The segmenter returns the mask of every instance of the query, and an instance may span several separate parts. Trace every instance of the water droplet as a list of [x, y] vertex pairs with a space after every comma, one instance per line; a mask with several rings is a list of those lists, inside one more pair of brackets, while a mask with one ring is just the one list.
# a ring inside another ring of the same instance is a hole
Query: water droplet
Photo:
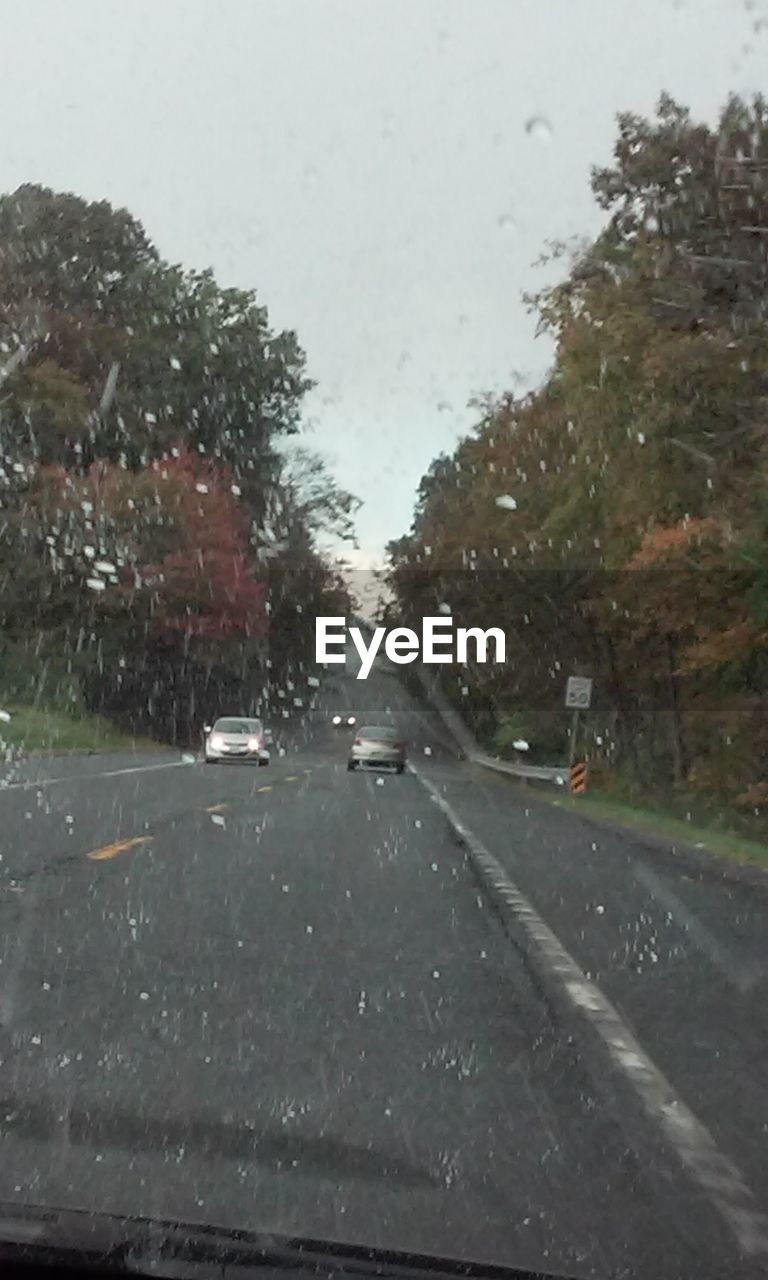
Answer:
[[538, 142], [547, 143], [552, 139], [552, 128], [548, 120], [539, 114], [528, 119], [525, 124], [525, 129], [527, 134]]
[[502, 509], [513, 511], [517, 509], [518, 504], [516, 499], [510, 495], [498, 495], [495, 500], [496, 506]]
[[507, 232], [516, 232], [518, 229], [518, 224], [512, 215], [508, 213], [503, 213], [498, 216], [497, 221], [497, 225], [500, 230]]

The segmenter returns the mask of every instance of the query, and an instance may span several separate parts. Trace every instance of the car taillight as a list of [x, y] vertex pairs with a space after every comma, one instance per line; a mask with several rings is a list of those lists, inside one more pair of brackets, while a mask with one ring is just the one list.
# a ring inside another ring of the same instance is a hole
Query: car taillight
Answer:
[[395, 748], [404, 750], [407, 744], [403, 741], [396, 741], [394, 744]]
[[359, 736], [354, 739], [354, 745], [358, 746], [362, 745], [362, 740]]

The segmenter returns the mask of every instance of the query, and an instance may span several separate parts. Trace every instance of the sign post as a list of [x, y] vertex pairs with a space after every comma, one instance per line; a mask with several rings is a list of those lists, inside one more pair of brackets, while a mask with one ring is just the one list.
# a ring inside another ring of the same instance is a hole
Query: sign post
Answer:
[[579, 721], [579, 709], [575, 708], [572, 713], [569, 746], [569, 765], [573, 765], [576, 758], [576, 749]]
[[587, 769], [585, 761], [577, 761], [577, 745], [580, 713], [588, 709], [591, 703], [592, 685], [592, 678], [573, 676], [568, 679], [565, 698], [566, 708], [572, 709], [569, 749], [569, 761], [571, 790], [576, 793], [582, 793], [586, 788], [586, 777]]

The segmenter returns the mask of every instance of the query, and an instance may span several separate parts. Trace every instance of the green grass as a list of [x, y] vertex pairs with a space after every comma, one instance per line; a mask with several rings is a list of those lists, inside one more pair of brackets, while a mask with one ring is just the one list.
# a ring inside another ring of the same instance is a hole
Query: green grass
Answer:
[[598, 793], [578, 797], [569, 795], [550, 796], [541, 791], [541, 797], [561, 808], [576, 811], [615, 825], [655, 834], [689, 846], [701, 847], [726, 858], [768, 868], [768, 845], [749, 839], [738, 833], [727, 829], [718, 829], [689, 822], [663, 810], [639, 806]]
[[12, 717], [9, 723], [0, 722], [0, 737], [6, 744], [20, 747], [27, 751], [43, 751], [60, 752], [76, 750], [131, 750], [158, 749], [158, 744], [148, 739], [138, 738], [120, 731], [106, 719], [95, 715], [74, 714], [48, 708], [8, 704], [3, 707]]

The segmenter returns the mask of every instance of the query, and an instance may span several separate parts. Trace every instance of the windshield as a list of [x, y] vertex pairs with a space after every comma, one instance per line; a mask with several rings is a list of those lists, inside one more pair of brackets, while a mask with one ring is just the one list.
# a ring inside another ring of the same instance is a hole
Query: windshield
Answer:
[[589, 1278], [757, 1275], [768, 1265], [768, 111], [768, 0], [226, 0], [0, 1], [0, 808], [0, 1236], [25, 1204], [246, 1231]]
[[260, 721], [256, 720], [242, 720], [227, 718], [216, 721], [213, 727], [214, 732], [233, 734], [256, 734], [261, 732], [262, 728]]

